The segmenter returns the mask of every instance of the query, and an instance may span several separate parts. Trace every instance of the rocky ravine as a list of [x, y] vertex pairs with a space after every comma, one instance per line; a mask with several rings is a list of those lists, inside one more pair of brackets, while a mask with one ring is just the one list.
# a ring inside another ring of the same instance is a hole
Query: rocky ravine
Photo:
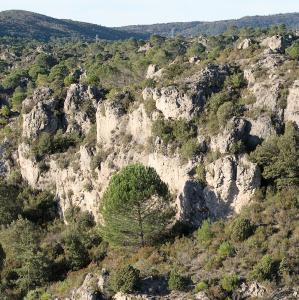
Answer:
[[[83, 144], [77, 153], [72, 155], [70, 163], [61, 168], [58, 162], [67, 159], [63, 154], [54, 154], [46, 158], [47, 170], [41, 170], [40, 165], [30, 154], [30, 146], [24, 141], [18, 148], [18, 160], [23, 178], [33, 187], [39, 189], [50, 189], [55, 192], [63, 213], [72, 205], [91, 212], [97, 218], [100, 199], [111, 175], [128, 164], [139, 162], [154, 167], [176, 197], [177, 216], [181, 221], [197, 226], [208, 215], [212, 217], [225, 217], [239, 211], [243, 206], [248, 204], [252, 195], [260, 185], [260, 171], [257, 166], [251, 163], [246, 156], [228, 155], [230, 145], [241, 140], [254, 146], [276, 132], [286, 120], [298, 122], [298, 107], [297, 102], [299, 86], [297, 80], [290, 89], [285, 111], [279, 107], [279, 87], [283, 82], [272, 74], [282, 61], [280, 54], [264, 52], [256, 64], [245, 68], [244, 75], [248, 82], [248, 88], [258, 100], [254, 104], [247, 105], [249, 110], [267, 107], [269, 113], [260, 114], [257, 118], [233, 118], [219, 134], [208, 141], [202, 136], [198, 136], [198, 140], [212, 150], [221, 152], [222, 157], [206, 166], [206, 178], [207, 184], [204, 188], [193, 176], [196, 165], [200, 162], [200, 158], [183, 163], [178, 154], [168, 155], [163, 147], [163, 142], [157, 138], [154, 142], [154, 147], [146, 147], [147, 142], [151, 136], [151, 128], [153, 121], [160, 117], [167, 119], [184, 118], [188, 120], [204, 109], [207, 96], [216, 91], [224, 80], [228, 70], [228, 66], [211, 66], [185, 80], [189, 92], [181, 91], [175, 85], [159, 89], [146, 88], [143, 93], [143, 100], [128, 113], [121, 99], [126, 96], [120, 94], [111, 99], [104, 100], [100, 91], [78, 84], [71, 85], [64, 100], [62, 113], [57, 115], [57, 102], [49, 89], [43, 88], [36, 90], [32, 98], [26, 99], [23, 104], [23, 117], [22, 134], [25, 140], [33, 141], [44, 132], [54, 133], [61, 128], [67, 132], [77, 131], [86, 135], [95, 123], [97, 148], [91, 148]], [[254, 70], [262, 66], [270, 80], [257, 82], [254, 77]], [[154, 99], [156, 110], [148, 116], [144, 104]], [[92, 163], [100, 152], [108, 153], [96, 166]], [[86, 111], [86, 103], [90, 104]]]

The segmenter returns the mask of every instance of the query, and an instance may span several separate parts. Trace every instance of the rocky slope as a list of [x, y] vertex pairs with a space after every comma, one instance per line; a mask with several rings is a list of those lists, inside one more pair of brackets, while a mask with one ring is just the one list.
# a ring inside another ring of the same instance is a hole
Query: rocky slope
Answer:
[[[9, 126], [19, 126], [20, 138], [16, 148], [8, 155], [8, 141], [4, 139], [0, 147], [0, 172], [2, 177], [9, 178], [15, 169], [20, 169], [22, 179], [34, 189], [53, 192], [58, 203], [61, 215], [65, 218], [69, 210], [75, 207], [92, 214], [97, 223], [101, 223], [99, 208], [102, 196], [112, 175], [129, 164], [138, 163], [153, 167], [168, 186], [173, 197], [172, 203], [176, 210], [176, 221], [194, 229], [199, 227], [205, 219], [217, 220], [231, 218], [250, 204], [254, 195], [263, 185], [262, 170], [250, 157], [250, 152], [263, 142], [274, 136], [281, 134], [288, 123], [292, 122], [297, 129], [299, 125], [299, 83], [297, 74], [283, 50], [296, 41], [297, 37], [272, 36], [264, 39], [249, 39], [240, 41], [234, 50], [240, 56], [252, 47], [257, 47], [254, 58], [230, 59], [199, 65], [200, 58], [189, 59], [183, 63], [184, 68], [193, 71], [170, 82], [166, 79], [167, 70], [174, 62], [164, 66], [164, 70], [153, 64], [149, 65], [143, 76], [147, 85], [137, 92], [139, 97], [132, 102], [132, 93], [125, 90], [107, 91], [102, 87], [90, 84], [84, 80], [84, 73], [76, 83], [69, 84], [63, 94], [57, 95], [53, 89], [40, 85], [22, 101], [20, 116], [11, 117]], [[270, 297], [274, 299], [298, 299], [298, 292], [294, 288], [271, 291], [255, 282], [242, 284], [238, 291], [241, 299]], [[105, 272], [100, 275], [93, 273], [87, 275], [82, 285], [73, 291], [69, 299], [98, 299], [105, 289], [106, 281]], [[196, 123], [196, 130], [192, 131], [190, 139], [179, 142], [172, 137], [157, 133], [157, 125], [178, 126], [176, 121], [191, 127]], [[166, 296], [127, 295], [119, 293], [112, 299], [190, 299], [190, 293], [174, 292]], [[235, 105], [233, 113], [219, 111], [210, 117], [214, 100], [225, 91], [230, 99], [220, 105]], [[197, 292], [192, 299], [210, 299], [206, 292]], [[194, 145], [195, 151], [186, 156], [183, 151], [185, 145]], [[213, 124], [215, 118], [220, 120], [217, 129]], [[141, 52], [151, 51], [145, 47]]]

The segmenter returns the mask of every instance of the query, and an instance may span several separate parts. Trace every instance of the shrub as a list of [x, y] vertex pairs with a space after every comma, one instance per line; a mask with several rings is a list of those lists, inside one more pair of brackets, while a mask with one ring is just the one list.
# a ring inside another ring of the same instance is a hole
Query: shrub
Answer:
[[137, 285], [140, 279], [140, 272], [132, 266], [128, 265], [121, 268], [112, 274], [110, 279], [109, 284], [111, 288], [114, 292], [118, 292], [129, 293], [133, 292], [137, 287]]
[[253, 233], [254, 232], [253, 227], [249, 219], [239, 218], [232, 223], [230, 229], [230, 233], [232, 240], [237, 241], [243, 241], [250, 237]]
[[197, 231], [197, 239], [198, 239], [200, 243], [206, 244], [210, 242], [214, 236], [214, 232], [213, 234], [211, 227], [211, 223], [210, 220], [204, 220], [201, 226]]
[[202, 281], [198, 283], [197, 283], [194, 290], [195, 293], [198, 293], [204, 290], [208, 289], [208, 284], [206, 282]]
[[221, 125], [225, 125], [229, 119], [230, 119], [233, 117], [235, 110], [235, 108], [233, 102], [229, 101], [227, 102], [226, 102], [220, 106], [217, 112], [217, 116], [218, 120]]
[[217, 250], [219, 256], [223, 258], [230, 256], [231, 256], [235, 253], [235, 249], [234, 248], [231, 244], [231, 243], [227, 241], [225, 242], [224, 242], [219, 246], [218, 251]]
[[297, 42], [295, 43], [291, 46], [286, 49], [286, 53], [291, 59], [295, 60], [299, 60], [299, 43]]
[[193, 158], [198, 152], [199, 146], [198, 148], [198, 143], [197, 139], [193, 138], [192, 138], [182, 145], [181, 150], [180, 148], [180, 153], [182, 158], [187, 160]]
[[226, 275], [222, 278], [221, 283], [221, 285], [222, 289], [228, 292], [232, 292], [238, 287], [239, 281], [240, 281], [239, 276], [235, 275]]
[[258, 281], [271, 280], [277, 273], [276, 265], [271, 256], [267, 255], [266, 255], [261, 258], [261, 259], [254, 267], [251, 274], [252, 278], [258, 280]]
[[170, 273], [168, 281], [168, 288], [171, 290], [183, 291], [184, 290], [186, 286], [184, 277], [179, 274], [176, 270], [172, 270]]
[[207, 184], [206, 183], [206, 171], [204, 165], [198, 165], [196, 168], [196, 180], [203, 185]]

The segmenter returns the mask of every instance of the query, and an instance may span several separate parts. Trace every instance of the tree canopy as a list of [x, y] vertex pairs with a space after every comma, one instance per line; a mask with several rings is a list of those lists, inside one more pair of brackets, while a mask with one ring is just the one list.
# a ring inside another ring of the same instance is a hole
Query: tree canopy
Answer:
[[110, 243], [114, 245], [133, 246], [151, 244], [162, 234], [170, 220], [173, 213], [169, 206], [169, 193], [167, 185], [162, 181], [154, 169], [150, 167], [145, 167], [139, 164], [126, 166], [125, 168], [111, 178], [109, 185], [104, 194], [100, 212], [103, 218], [103, 225], [102, 230], [104, 238]]

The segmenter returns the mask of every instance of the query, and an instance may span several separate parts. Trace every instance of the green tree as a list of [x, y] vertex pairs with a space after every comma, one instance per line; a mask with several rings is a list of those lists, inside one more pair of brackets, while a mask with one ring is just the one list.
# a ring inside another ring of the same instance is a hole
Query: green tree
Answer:
[[237, 241], [243, 241], [245, 240], [252, 235], [254, 231], [253, 228], [253, 227], [249, 219], [239, 218], [237, 218], [231, 225], [230, 229], [230, 233], [232, 240]]
[[65, 251], [65, 252], [69, 265], [72, 270], [78, 270], [85, 266], [90, 262], [89, 257], [87, 249], [84, 246], [79, 233], [72, 232], [68, 232], [64, 239]]
[[0, 245], [0, 273], [3, 268], [5, 259], [6, 256], [3, 248], [1, 244]]
[[251, 159], [262, 168], [262, 174], [265, 179], [272, 181], [280, 188], [286, 186], [295, 185], [299, 183], [299, 135], [298, 131], [293, 124], [289, 123], [286, 126], [285, 133], [280, 136], [275, 136], [269, 139], [259, 146], [256, 149], [251, 155]]
[[102, 231], [104, 238], [110, 243], [116, 245], [130, 245], [135, 246], [139, 244], [142, 246], [153, 243], [165, 230], [167, 224], [169, 224], [173, 212], [169, 207], [169, 194], [167, 186], [159, 177], [155, 169], [137, 164], [128, 166], [112, 177], [102, 199], [101, 212], [104, 224]]
[[226, 275], [222, 278], [221, 282], [221, 286], [225, 291], [230, 292], [234, 291], [238, 286], [239, 284], [240, 279], [239, 276], [235, 275]]
[[254, 267], [254, 268], [251, 274], [252, 278], [253, 278], [259, 281], [270, 280], [277, 274], [277, 267], [271, 256], [267, 255], [266, 255], [261, 258], [261, 259]]

